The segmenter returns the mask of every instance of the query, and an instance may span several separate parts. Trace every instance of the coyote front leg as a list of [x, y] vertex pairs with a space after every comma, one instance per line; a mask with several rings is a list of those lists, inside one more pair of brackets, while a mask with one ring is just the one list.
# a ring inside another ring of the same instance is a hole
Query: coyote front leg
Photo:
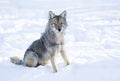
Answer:
[[66, 65], [69, 65], [70, 64], [66, 55], [66, 52], [63, 46], [62, 47], [60, 52], [63, 59], [64, 60]]
[[51, 55], [51, 56], [50, 60], [52, 65], [53, 71], [53, 72], [57, 72], [55, 61], [55, 55]]

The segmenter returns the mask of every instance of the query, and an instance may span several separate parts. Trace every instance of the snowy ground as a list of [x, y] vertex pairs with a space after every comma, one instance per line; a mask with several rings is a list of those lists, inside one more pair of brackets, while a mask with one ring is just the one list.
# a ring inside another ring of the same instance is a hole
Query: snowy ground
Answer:
[[[65, 0], [58, 1], [56, 0], [25, 0], [0, 0], [0, 81], [56, 81], [120, 81], [120, 5], [120, 1], [118, 0], [73, 0], [75, 1]], [[67, 55], [69, 59], [71, 64], [69, 66], [65, 67], [62, 59], [59, 54], [57, 57], [57, 64], [58, 72], [56, 73], [52, 73], [51, 66], [50, 64], [49, 64], [45, 66], [40, 66], [36, 68], [30, 68], [22, 66], [15, 65], [11, 63], [10, 64], [9, 58], [13, 56], [18, 56], [21, 58], [23, 57], [24, 53], [27, 48], [32, 42], [40, 37], [41, 33], [43, 33], [45, 28], [46, 22], [47, 24], [48, 13], [49, 9], [58, 14], [62, 12], [63, 10], [67, 10], [68, 14], [67, 13], [68, 26], [65, 37], [66, 47], [67, 51]]]

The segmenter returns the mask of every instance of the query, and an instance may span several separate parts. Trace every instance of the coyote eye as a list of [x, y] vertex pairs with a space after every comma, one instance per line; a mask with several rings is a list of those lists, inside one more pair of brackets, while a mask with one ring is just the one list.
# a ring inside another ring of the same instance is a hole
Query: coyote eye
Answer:
[[53, 23], [53, 25], [56, 25], [56, 23]]
[[65, 23], [60, 23], [62, 25]]
[[54, 26], [57, 24], [55, 23], [50, 24], [53, 26]]

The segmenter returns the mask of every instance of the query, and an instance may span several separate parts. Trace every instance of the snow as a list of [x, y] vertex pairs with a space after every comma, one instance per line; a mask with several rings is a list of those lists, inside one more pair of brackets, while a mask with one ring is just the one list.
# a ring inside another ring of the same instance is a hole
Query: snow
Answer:
[[[0, 0], [0, 81], [49, 81], [104, 81], [120, 81], [120, 5], [120, 1], [118, 0], [73, 0], [75, 1], [69, 0], [62, 0], [58, 1], [54, 0]], [[70, 61], [70, 65], [69, 66], [65, 66], [63, 61], [60, 55], [58, 54], [56, 58], [58, 72], [57, 73], [53, 73], [52, 71], [51, 64], [48, 64], [44, 66], [40, 66], [36, 68], [32, 68], [21, 66], [15, 65], [10, 62], [9, 58], [13, 56], [18, 56], [22, 59], [25, 51], [32, 42], [40, 37], [43, 32], [44, 32], [48, 17], [48, 11], [51, 10], [57, 14], [61, 13], [64, 10], [68, 11], [67, 12], [68, 27], [66, 33], [65, 37], [65, 41], [67, 53], [67, 55]]]

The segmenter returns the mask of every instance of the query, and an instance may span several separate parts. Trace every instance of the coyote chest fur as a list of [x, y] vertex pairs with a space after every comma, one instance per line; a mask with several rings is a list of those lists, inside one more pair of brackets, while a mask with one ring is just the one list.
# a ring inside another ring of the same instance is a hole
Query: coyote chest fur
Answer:
[[23, 60], [18, 60], [20, 59], [16, 57], [12, 57], [11, 59], [11, 63], [12, 62], [16, 64], [22, 64], [26, 66], [33, 67], [35, 67], [39, 65], [43, 65], [47, 64], [47, 63], [50, 59], [51, 65], [52, 63], [53, 72], [57, 72], [57, 70], [55, 62], [55, 55], [59, 52], [60, 52], [62, 57], [63, 57], [63, 59], [68, 66], [69, 62], [67, 58], [64, 46], [64, 34], [67, 26], [66, 15], [66, 11], [63, 12], [59, 15], [55, 15], [51, 10], [49, 13], [49, 18], [47, 26], [45, 31], [41, 37], [41, 38], [33, 42], [27, 50], [26, 50]]

